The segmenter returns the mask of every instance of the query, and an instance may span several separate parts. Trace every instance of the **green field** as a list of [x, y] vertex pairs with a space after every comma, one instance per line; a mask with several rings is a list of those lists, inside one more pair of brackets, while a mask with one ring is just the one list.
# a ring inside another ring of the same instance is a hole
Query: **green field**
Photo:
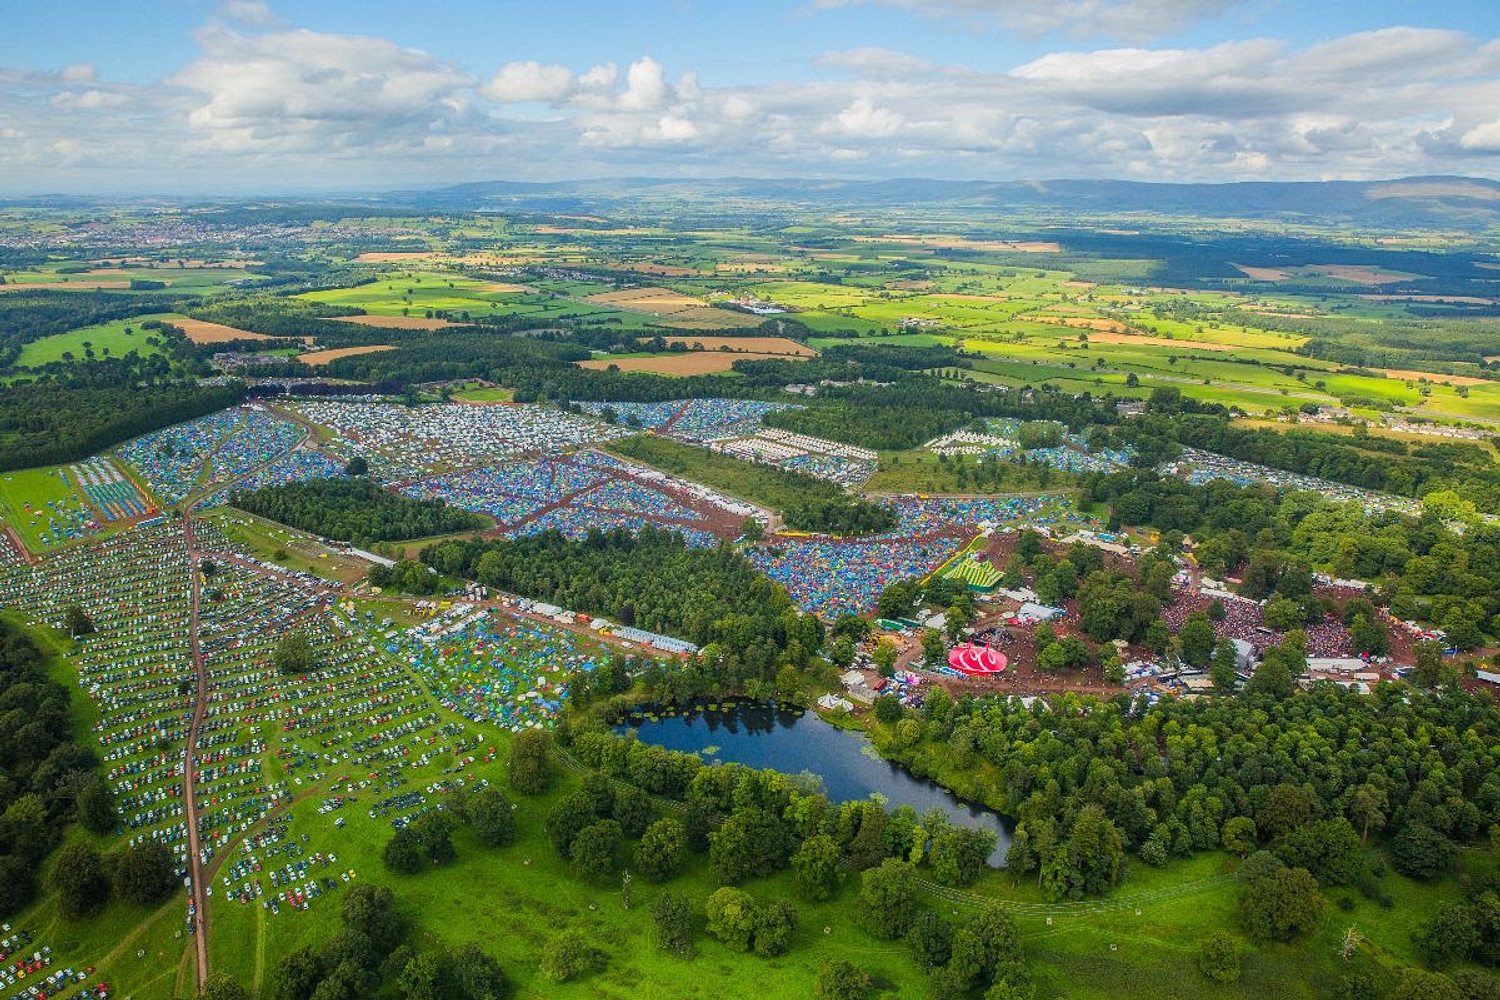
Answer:
[[452, 396], [456, 400], [466, 402], [511, 402], [514, 398], [514, 390], [502, 388], [480, 388], [463, 391]]
[[161, 353], [160, 346], [147, 343], [147, 339], [157, 339], [159, 335], [156, 331], [142, 329], [141, 323], [154, 320], [168, 322], [177, 317], [173, 314], [151, 314], [85, 327], [33, 341], [24, 346], [16, 362], [16, 367], [29, 368], [65, 360], [64, 353], [71, 354], [74, 360], [81, 361], [86, 359], [87, 344], [91, 345], [95, 358], [121, 357], [133, 351], [144, 357]]

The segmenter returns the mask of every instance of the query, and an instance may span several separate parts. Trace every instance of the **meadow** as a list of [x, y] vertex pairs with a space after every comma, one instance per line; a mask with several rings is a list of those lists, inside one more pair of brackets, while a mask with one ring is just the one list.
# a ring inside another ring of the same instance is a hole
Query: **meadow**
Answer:
[[95, 357], [121, 357], [133, 351], [144, 357], [161, 353], [160, 345], [147, 343], [148, 339], [158, 339], [156, 331], [142, 329], [141, 323], [151, 321], [174, 322], [178, 317], [171, 313], [150, 314], [83, 327], [30, 342], [23, 347], [16, 362], [18, 368], [30, 368], [67, 360], [65, 354], [78, 361], [84, 361], [91, 346]]

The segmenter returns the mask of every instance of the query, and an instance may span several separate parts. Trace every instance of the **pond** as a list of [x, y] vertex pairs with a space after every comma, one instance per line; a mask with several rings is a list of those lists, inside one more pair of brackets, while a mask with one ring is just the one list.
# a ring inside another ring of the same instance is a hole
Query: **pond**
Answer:
[[918, 779], [897, 764], [879, 757], [864, 734], [842, 730], [801, 709], [743, 702], [714, 709], [698, 708], [679, 715], [652, 720], [637, 716], [618, 729], [635, 728], [641, 741], [699, 755], [706, 761], [734, 762], [759, 769], [772, 769], [791, 774], [809, 772], [820, 777], [830, 802], [861, 800], [878, 793], [891, 809], [905, 803], [921, 814], [936, 806], [956, 825], [986, 829], [997, 836], [997, 845], [988, 862], [993, 866], [1001, 866], [1010, 842], [1010, 823], [991, 810], [962, 803], [957, 797], [930, 781]]

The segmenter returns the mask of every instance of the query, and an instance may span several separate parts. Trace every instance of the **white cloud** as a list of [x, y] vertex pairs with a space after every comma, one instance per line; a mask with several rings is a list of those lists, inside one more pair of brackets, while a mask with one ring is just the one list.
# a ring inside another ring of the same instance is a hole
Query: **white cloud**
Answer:
[[252, 26], [268, 27], [284, 23], [263, 0], [226, 0], [219, 9], [220, 15], [229, 20]]
[[629, 65], [626, 75], [626, 89], [618, 98], [619, 107], [628, 111], [652, 110], [661, 106], [669, 92], [662, 65], [648, 55]]
[[669, 114], [661, 117], [658, 121], [656, 128], [656, 134], [662, 141], [677, 142], [690, 140], [699, 136], [699, 130], [690, 120], [674, 115]]
[[540, 64], [534, 61], [508, 63], [486, 84], [480, 88], [480, 95], [494, 101], [504, 103], [539, 102], [556, 102], [566, 97], [573, 91], [574, 83], [573, 72], [564, 66]]
[[1480, 124], [1470, 129], [1463, 134], [1460, 140], [1460, 146], [1466, 150], [1482, 152], [1500, 153], [1500, 119]]
[[609, 90], [615, 86], [619, 78], [618, 67], [613, 61], [592, 67], [579, 77], [579, 87], [585, 90]]
[[902, 119], [900, 115], [886, 108], [876, 106], [868, 97], [859, 97], [836, 114], [831, 126], [837, 131], [850, 137], [873, 138], [888, 136], [902, 126]]
[[129, 103], [129, 99], [125, 94], [93, 90], [79, 92], [65, 91], [53, 95], [49, 100], [50, 106], [66, 109], [94, 109], [116, 107]]
[[815, 64], [824, 68], [849, 71], [868, 78], [887, 78], [915, 77], [931, 73], [936, 67], [929, 61], [912, 55], [880, 47], [861, 47], [855, 49], [825, 52], [815, 60]]
[[250, 35], [213, 25], [197, 33], [202, 55], [171, 79], [170, 83], [201, 93], [207, 99], [192, 110], [187, 122], [210, 136], [221, 147], [239, 149], [282, 143], [298, 149], [322, 146], [336, 153], [340, 147], [405, 147], [418, 141], [422, 133], [460, 112], [464, 102], [454, 99], [475, 82], [469, 75], [418, 50], [403, 48], [383, 39], [293, 30]]
[[[0, 190], [99, 188], [131, 178], [142, 187], [178, 186], [182, 178], [203, 177], [201, 190], [226, 186], [391, 186], [489, 178], [679, 173], [809, 175], [1014, 177], [1125, 176], [1172, 181], [1500, 172], [1500, 41], [1426, 29], [1391, 28], [1300, 47], [1272, 37], [1197, 47], [1142, 44], [1061, 47], [1002, 72], [936, 63], [903, 52], [867, 47], [828, 52], [798, 67], [764, 63], [758, 77], [722, 86], [723, 65], [704, 75], [629, 50], [596, 65], [552, 65], [516, 51], [510, 62], [470, 69], [388, 39], [297, 30], [277, 22], [248, 24], [223, 7], [195, 37], [198, 55], [161, 84], [104, 81], [84, 62], [63, 70], [0, 68]], [[1099, 19], [1132, 10], [1143, 24], [1154, 7], [1145, 2], [1063, 0], [1062, 7]], [[998, 3], [900, 1], [948, 17], [994, 17]], [[1006, 7], [1018, 19], [1041, 10], [1041, 0], [1017, 0]], [[514, 105], [548, 104], [547, 116], [526, 117]]]
[[814, 7], [829, 8], [875, 5], [910, 10], [933, 17], [957, 19], [975, 27], [1018, 32], [1032, 37], [1059, 33], [1078, 38], [1112, 38], [1128, 41], [1149, 41], [1181, 30], [1199, 21], [1221, 15], [1238, 5], [1239, 0], [815, 0]]

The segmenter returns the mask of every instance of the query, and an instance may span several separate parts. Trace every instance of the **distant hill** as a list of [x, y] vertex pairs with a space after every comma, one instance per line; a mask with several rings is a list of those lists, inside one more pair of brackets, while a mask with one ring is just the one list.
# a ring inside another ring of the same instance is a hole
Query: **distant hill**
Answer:
[[996, 211], [1068, 211], [1110, 215], [1142, 212], [1216, 218], [1272, 218], [1367, 225], [1480, 230], [1500, 225], [1500, 182], [1475, 178], [1432, 176], [1380, 181], [1248, 182], [1221, 184], [1178, 184], [1107, 180], [1057, 180], [1034, 182], [951, 181], [910, 178], [877, 181], [731, 178], [688, 180], [638, 178], [537, 183], [499, 181], [472, 183], [432, 190], [395, 192], [384, 200], [423, 207], [463, 210], [506, 207], [544, 211], [573, 210], [642, 198], [653, 199], [735, 201], [740, 209], [757, 202], [810, 207], [931, 205], [970, 206]]

